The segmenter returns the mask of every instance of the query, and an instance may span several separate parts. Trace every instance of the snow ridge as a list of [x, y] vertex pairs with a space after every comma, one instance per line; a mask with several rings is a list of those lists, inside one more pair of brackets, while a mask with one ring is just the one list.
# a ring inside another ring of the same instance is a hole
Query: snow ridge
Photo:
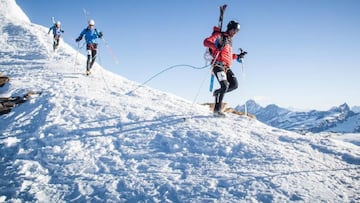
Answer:
[[0, 9], [2, 16], [0, 20], [0, 22], [3, 22], [5, 18], [12, 21], [12, 23], [20, 24], [19, 25], [23, 23], [30, 23], [30, 21], [26, 14], [24, 13], [20, 7], [16, 4], [15, 0], [0, 0]]
[[[1, 90], [0, 96], [20, 95], [30, 90], [42, 91], [42, 94], [17, 107], [10, 113], [0, 117], [0, 202], [161, 202], [288, 202], [293, 201], [310, 202], [317, 201], [360, 202], [360, 151], [358, 134], [344, 136], [336, 134], [303, 135], [267, 126], [256, 120], [231, 114], [222, 119], [213, 118], [207, 107], [192, 103], [176, 96], [147, 87], [140, 88], [128, 95], [126, 93], [138, 87], [138, 84], [108, 71], [96, 64], [92, 76], [85, 76], [85, 57], [62, 41], [57, 53], [52, 53], [52, 40], [45, 27], [29, 23], [17, 24], [14, 19], [5, 17], [4, 7], [0, 7], [0, 72], [11, 78], [10, 85]], [[1, 5], [7, 4], [7, 8], [18, 8], [13, 0], [1, 0]]]

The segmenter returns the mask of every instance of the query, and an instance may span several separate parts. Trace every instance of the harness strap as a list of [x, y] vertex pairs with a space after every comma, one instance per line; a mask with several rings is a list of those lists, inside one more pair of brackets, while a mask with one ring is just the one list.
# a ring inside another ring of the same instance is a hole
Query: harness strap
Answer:
[[97, 50], [97, 44], [95, 43], [89, 43], [91, 44], [87, 44], [87, 50], [92, 50], [93, 51]]

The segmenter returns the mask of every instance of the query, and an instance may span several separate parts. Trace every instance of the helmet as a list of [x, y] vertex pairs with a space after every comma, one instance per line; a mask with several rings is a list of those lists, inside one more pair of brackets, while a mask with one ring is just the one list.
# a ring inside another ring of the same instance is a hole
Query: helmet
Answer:
[[55, 24], [55, 25], [60, 26], [61, 24], [60, 20], [59, 22], [58, 20]]
[[88, 24], [94, 26], [95, 24], [94, 20], [90, 19], [92, 20], [89, 20]]
[[238, 31], [240, 30], [240, 24], [237, 22], [233, 20], [232, 20], [228, 23], [227, 28], [228, 32], [229, 30], [234, 29]]

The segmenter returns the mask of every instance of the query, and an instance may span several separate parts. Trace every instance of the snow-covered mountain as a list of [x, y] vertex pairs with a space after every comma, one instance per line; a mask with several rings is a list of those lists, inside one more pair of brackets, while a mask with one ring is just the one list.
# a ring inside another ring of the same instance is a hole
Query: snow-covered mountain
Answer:
[[[249, 100], [246, 104], [247, 110], [250, 113], [255, 115], [257, 119], [271, 126], [301, 133], [311, 132], [315, 133], [322, 132], [354, 133], [360, 133], [360, 113], [356, 113], [350, 110], [349, 106], [345, 103], [337, 107], [333, 107], [327, 111], [320, 111], [314, 110], [305, 112], [293, 111], [278, 106], [273, 104], [263, 107], [258, 104], [253, 100]], [[237, 106], [235, 109], [239, 111], [245, 111], [245, 105], [241, 106]]]
[[8, 114], [0, 116], [0, 202], [288, 202], [292, 201], [309, 202], [360, 202], [360, 141], [359, 134], [335, 134], [303, 135], [271, 127], [253, 119], [229, 114], [223, 119], [213, 118], [207, 107], [197, 105], [176, 96], [147, 87], [138, 88], [139, 84], [109, 72], [97, 64], [91, 76], [85, 76], [85, 57], [62, 41], [57, 53], [52, 53], [52, 40], [45, 27], [31, 23], [13, 0], [0, 0], [0, 72], [10, 77], [10, 85], [1, 88], [1, 97], [20, 95], [30, 90], [39, 91], [43, 93], [16, 107]]
[[353, 106], [351, 109], [352, 111], [356, 113], [360, 113], [360, 106]]

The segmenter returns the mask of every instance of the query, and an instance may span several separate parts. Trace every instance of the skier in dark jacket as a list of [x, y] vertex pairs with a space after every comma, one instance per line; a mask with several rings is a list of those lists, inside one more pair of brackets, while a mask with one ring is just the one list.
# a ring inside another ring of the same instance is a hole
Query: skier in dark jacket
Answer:
[[64, 33], [64, 30], [61, 29], [61, 25], [60, 21], [57, 21], [53, 26], [49, 28], [49, 29], [48, 33], [49, 35], [52, 30], [53, 36], [53, 50], [55, 51], [59, 45], [59, 44], [61, 33]]
[[239, 61], [239, 55], [233, 53], [232, 46], [232, 39], [235, 34], [240, 30], [240, 24], [235, 21], [230, 21], [227, 26], [226, 32], [221, 32], [218, 28], [214, 31], [212, 35], [204, 40], [204, 45], [210, 49], [213, 56], [213, 64], [212, 71], [215, 76], [220, 84], [220, 88], [214, 91], [213, 94], [215, 98], [214, 116], [218, 116], [222, 117], [226, 115], [221, 111], [222, 101], [225, 93], [235, 90], [238, 86], [238, 82], [236, 77], [230, 68], [233, 60], [238, 59]]
[[102, 38], [103, 35], [102, 32], [98, 32], [96, 28], [95, 27], [94, 28], [95, 24], [94, 20], [89, 20], [88, 25], [88, 27], [84, 29], [76, 40], [76, 42], [78, 42], [85, 36], [86, 45], [87, 53], [87, 60], [86, 73], [88, 76], [91, 72], [91, 69], [95, 61], [97, 53], [97, 47], [98, 43], [97, 42], [97, 38]]

